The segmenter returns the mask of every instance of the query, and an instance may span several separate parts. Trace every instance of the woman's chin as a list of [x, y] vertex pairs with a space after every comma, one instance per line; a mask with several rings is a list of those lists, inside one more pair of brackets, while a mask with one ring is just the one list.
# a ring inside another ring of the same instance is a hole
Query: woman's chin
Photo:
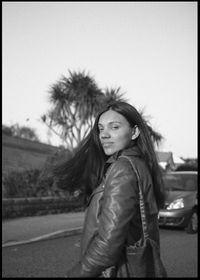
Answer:
[[108, 156], [110, 156], [114, 154], [116, 152], [112, 150], [114, 149], [104, 149], [104, 153]]

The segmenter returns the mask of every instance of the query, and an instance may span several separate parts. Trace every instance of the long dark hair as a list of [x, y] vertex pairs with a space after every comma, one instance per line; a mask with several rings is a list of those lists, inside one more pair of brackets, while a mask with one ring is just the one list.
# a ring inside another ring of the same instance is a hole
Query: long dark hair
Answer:
[[71, 159], [54, 169], [54, 173], [58, 179], [57, 183], [60, 187], [67, 188], [69, 185], [69, 190], [81, 189], [87, 198], [91, 193], [99, 184], [105, 172], [107, 156], [104, 153], [99, 138], [98, 122], [101, 115], [110, 109], [124, 116], [133, 128], [136, 124], [140, 131], [139, 137], [135, 140], [134, 140], [141, 153], [141, 154], [147, 165], [152, 176], [155, 195], [158, 207], [161, 208], [164, 202], [164, 194], [163, 187], [161, 170], [159, 166], [151, 137], [146, 122], [138, 111], [131, 105], [125, 102], [118, 101], [110, 104], [97, 115], [93, 128], [89, 134], [82, 142], [79, 148], [72, 159]]

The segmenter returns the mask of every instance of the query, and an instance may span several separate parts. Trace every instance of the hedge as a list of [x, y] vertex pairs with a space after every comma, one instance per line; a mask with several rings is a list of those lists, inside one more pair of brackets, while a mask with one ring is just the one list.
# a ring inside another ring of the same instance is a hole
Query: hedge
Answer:
[[54, 166], [61, 162], [63, 162], [66, 157], [69, 159], [70, 158], [70, 154], [61, 148], [60, 150], [53, 154], [49, 155], [43, 167], [39, 168], [26, 169], [22, 171], [13, 170], [7, 173], [3, 174], [2, 183], [3, 187], [2, 188], [2, 194], [3, 198], [19, 198], [30, 197], [28, 198], [35, 197], [64, 197], [69, 196], [69, 186], [67, 186], [63, 189], [58, 188], [55, 177], [52, 171], [53, 171]]
[[70, 199], [55, 197], [45, 197], [37, 198], [33, 197], [31, 198], [23, 198], [7, 199], [3, 199], [2, 202], [2, 218], [4, 219], [20, 217], [27, 216], [33, 216], [49, 214], [63, 213], [68, 212], [83, 211], [84, 209], [83, 203], [82, 200], [74, 199], [68, 200]]

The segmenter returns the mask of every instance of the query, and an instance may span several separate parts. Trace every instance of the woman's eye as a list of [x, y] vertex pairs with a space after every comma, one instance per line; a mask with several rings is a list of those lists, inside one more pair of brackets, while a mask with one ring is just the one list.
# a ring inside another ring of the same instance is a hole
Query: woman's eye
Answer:
[[120, 127], [118, 126], [113, 126], [112, 129], [118, 129]]

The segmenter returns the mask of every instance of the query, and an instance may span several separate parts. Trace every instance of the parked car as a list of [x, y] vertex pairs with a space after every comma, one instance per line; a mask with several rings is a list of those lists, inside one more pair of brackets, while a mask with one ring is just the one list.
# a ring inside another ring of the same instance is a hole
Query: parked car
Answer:
[[174, 172], [169, 172], [164, 175], [164, 182], [166, 194], [166, 197], [164, 209], [160, 209], [158, 220], [160, 226], [173, 226], [185, 228], [186, 232], [191, 233], [196, 233], [198, 229], [198, 217], [197, 210], [198, 206], [197, 187], [197, 171], [176, 171]]

